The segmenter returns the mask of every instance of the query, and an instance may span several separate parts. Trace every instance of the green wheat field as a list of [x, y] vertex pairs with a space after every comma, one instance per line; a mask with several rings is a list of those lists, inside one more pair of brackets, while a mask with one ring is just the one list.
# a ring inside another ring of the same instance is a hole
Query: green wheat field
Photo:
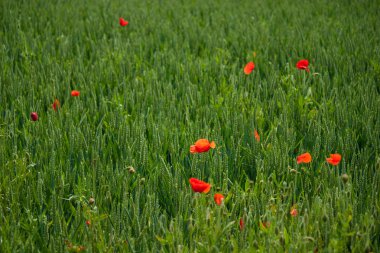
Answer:
[[[380, 0], [368, 1], [215, 0], [54, 0], [0, 0], [0, 252], [351, 252], [380, 252]], [[190, 153], [190, 147], [199, 139], [214, 141], [217, 147], [201, 153]], [[212, 187], [208, 193], [194, 191], [189, 178], [201, 179]], [[341, 154], [341, 161], [335, 166], [326, 161], [330, 154]], [[297, 158], [306, 152], [312, 156], [311, 162], [298, 163]], [[295, 64], [304, 59], [309, 61], [308, 69], [298, 69]], [[243, 71], [248, 62], [254, 62], [255, 67], [249, 75]], [[225, 197], [218, 203], [213, 199], [217, 192]], [[119, 17], [129, 22], [126, 26], [119, 25]], [[80, 96], [72, 96], [72, 90], [80, 91]]]

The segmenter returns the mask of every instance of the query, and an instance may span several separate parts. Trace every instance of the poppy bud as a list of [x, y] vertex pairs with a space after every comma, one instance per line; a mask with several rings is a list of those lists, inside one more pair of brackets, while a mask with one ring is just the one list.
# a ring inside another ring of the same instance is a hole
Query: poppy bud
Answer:
[[140, 181], [141, 184], [144, 184], [145, 182], [145, 178], [141, 178]]
[[291, 208], [290, 215], [294, 217], [295, 217], [299, 214], [298, 213], [297, 209], [293, 208], [292, 210]]
[[31, 112], [30, 116], [32, 121], [37, 121], [38, 120], [38, 116], [37, 112]]
[[244, 222], [243, 218], [240, 218], [239, 225], [239, 227], [241, 231], [243, 230], [245, 225]]
[[56, 111], [60, 108], [60, 103], [58, 99], [55, 99], [52, 105], [53, 110]]
[[223, 202], [224, 200], [224, 196], [222, 194], [218, 193], [217, 192], [214, 196], [214, 200], [216, 204], [220, 206]]
[[95, 203], [95, 200], [92, 196], [89, 200], [89, 204], [92, 205]]
[[343, 182], [346, 183], [348, 182], [349, 178], [349, 176], [345, 173], [344, 175], [343, 173], [341, 177]]
[[131, 166], [126, 167], [128, 168], [128, 171], [130, 174], [134, 174], [136, 172], [134, 168]]

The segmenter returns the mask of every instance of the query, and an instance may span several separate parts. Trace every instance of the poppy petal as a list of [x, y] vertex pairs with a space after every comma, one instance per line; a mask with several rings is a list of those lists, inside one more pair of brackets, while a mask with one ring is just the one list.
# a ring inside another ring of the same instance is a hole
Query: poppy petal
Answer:
[[200, 139], [196, 141], [195, 144], [190, 147], [190, 152], [193, 153], [200, 153], [209, 151], [210, 148], [215, 148], [215, 142], [211, 142], [211, 143], [206, 139]]
[[129, 23], [129, 22], [120, 17], [119, 20], [119, 24], [124, 27], [125, 25], [126, 27]]
[[195, 145], [191, 145], [190, 148], [190, 153], [197, 153], [196, 148], [196, 146]]
[[204, 193], [208, 193], [210, 191], [211, 187], [211, 185], [201, 180], [194, 178], [190, 178], [189, 181], [193, 191], [196, 192]]
[[330, 154], [330, 158], [326, 158], [326, 161], [332, 165], [336, 166], [337, 165], [340, 163], [341, 159], [341, 155], [339, 154]]
[[219, 206], [223, 203], [224, 197], [222, 194], [218, 193], [217, 192], [214, 196], [214, 200], [217, 205]]
[[312, 159], [311, 155], [309, 155], [311, 154], [307, 152], [307, 153], [302, 154], [298, 156], [297, 157], [297, 162], [298, 164], [303, 163], [310, 163]]
[[74, 90], [71, 92], [71, 96], [76, 97], [78, 97], [80, 94], [80, 92], [76, 90]]
[[260, 136], [257, 130], [255, 128], [254, 132], [254, 136], [257, 142], [260, 142]]
[[301, 70], [305, 70], [309, 72], [309, 68], [308, 67], [309, 63], [308, 60], [304, 59], [303, 59], [299, 61], [298, 61], [296, 65], [297, 68]]
[[245, 67], [244, 69], [244, 73], [247, 75], [248, 75], [254, 70], [255, 66], [256, 65], [252, 62], [248, 62]]

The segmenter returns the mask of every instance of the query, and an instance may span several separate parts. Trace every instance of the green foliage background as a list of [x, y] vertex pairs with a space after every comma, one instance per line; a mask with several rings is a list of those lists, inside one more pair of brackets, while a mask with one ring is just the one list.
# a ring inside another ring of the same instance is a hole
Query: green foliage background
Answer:
[[[80, 244], [90, 252], [307, 252], [317, 249], [321, 252], [380, 251], [380, 46], [380, 1], [273, 1], [205, 1], [199, 0], [125, 1], [95, 0], [20, 1], [0, 0], [0, 252], [50, 252], [75, 251]], [[191, 156], [188, 148], [200, 137], [216, 141], [217, 149]], [[188, 182], [189, 177], [196, 177], [212, 184], [212, 191], [206, 195], [193, 193]], [[308, 151], [314, 157], [311, 164], [297, 165], [295, 156]], [[334, 152], [342, 154], [342, 162], [336, 167], [327, 164], [324, 159]], [[311, 72], [296, 70], [295, 65], [299, 59], [309, 59]], [[216, 206], [212, 197], [218, 191], [226, 196], [224, 206]], [[255, 61], [256, 69], [247, 77], [242, 70], [248, 61]], [[50, 107], [56, 97], [61, 101], [61, 108], [57, 113]], [[289, 210], [295, 204], [299, 212], [299, 217], [290, 217]], [[33, 123], [29, 117], [31, 111], [39, 112], [39, 120]], [[126, 28], [118, 25], [119, 16], [130, 21]], [[80, 98], [70, 97], [71, 89], [81, 90]], [[261, 134], [260, 144], [253, 137], [254, 128]], [[346, 185], [340, 178], [344, 172], [350, 177]], [[244, 219], [245, 229], [239, 230], [240, 217]], [[267, 221], [271, 224], [268, 229], [258, 224]], [[137, 172], [130, 175], [128, 166], [133, 166]], [[89, 197], [95, 198], [95, 205], [88, 204]]]

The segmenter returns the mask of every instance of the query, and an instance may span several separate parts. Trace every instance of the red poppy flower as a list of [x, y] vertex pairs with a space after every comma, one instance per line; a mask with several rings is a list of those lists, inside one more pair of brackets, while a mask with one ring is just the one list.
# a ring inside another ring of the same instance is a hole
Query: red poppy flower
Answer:
[[76, 90], [74, 90], [71, 92], [71, 96], [74, 97], [78, 97], [80, 94], [80, 92]]
[[298, 164], [303, 163], [310, 163], [312, 159], [311, 155], [309, 155], [311, 154], [307, 152], [307, 153], [302, 154], [298, 156], [297, 157], [297, 162]]
[[326, 161], [332, 165], [336, 166], [337, 165], [340, 163], [341, 159], [341, 155], [339, 154], [330, 154], [330, 158], [326, 158]]
[[217, 205], [219, 206], [223, 203], [224, 197], [222, 194], [218, 193], [217, 192], [214, 196], [214, 200]]
[[296, 65], [297, 68], [301, 70], [306, 70], [308, 72], [310, 71], [308, 67], [309, 63], [308, 60], [304, 59], [303, 59], [299, 61], [298, 61]]
[[210, 142], [206, 139], [199, 139], [199, 140], [195, 142], [195, 144], [190, 146], [190, 153], [199, 153], [206, 152], [211, 148], [215, 149], [216, 145], [214, 141]]
[[244, 73], [247, 75], [248, 75], [254, 70], [255, 66], [256, 65], [252, 62], [248, 62], [245, 67], [244, 69]]
[[130, 23], [126, 20], [124, 20], [121, 16], [119, 19], [119, 24], [124, 27], [125, 26], [126, 26]]
[[37, 121], [38, 120], [38, 116], [37, 112], [32, 112], [30, 115], [32, 121]]
[[254, 132], [254, 136], [257, 142], [260, 142], [260, 136], [257, 130], [255, 128]]
[[296, 208], [292, 208], [290, 212], [290, 215], [294, 217], [296, 217], [298, 214], [298, 212]]
[[243, 230], [245, 225], [244, 222], [243, 218], [240, 218], [239, 225], [239, 227], [241, 231]]
[[58, 99], [55, 99], [52, 105], [52, 109], [53, 107], [54, 111], [58, 111], [56, 110], [60, 108], [60, 103]]
[[211, 185], [205, 182], [195, 178], [190, 178], [189, 181], [191, 185], [193, 191], [195, 192], [204, 193], [208, 193], [210, 191]]
[[86, 225], [89, 226], [91, 225], [91, 221], [90, 220], [86, 220]]

